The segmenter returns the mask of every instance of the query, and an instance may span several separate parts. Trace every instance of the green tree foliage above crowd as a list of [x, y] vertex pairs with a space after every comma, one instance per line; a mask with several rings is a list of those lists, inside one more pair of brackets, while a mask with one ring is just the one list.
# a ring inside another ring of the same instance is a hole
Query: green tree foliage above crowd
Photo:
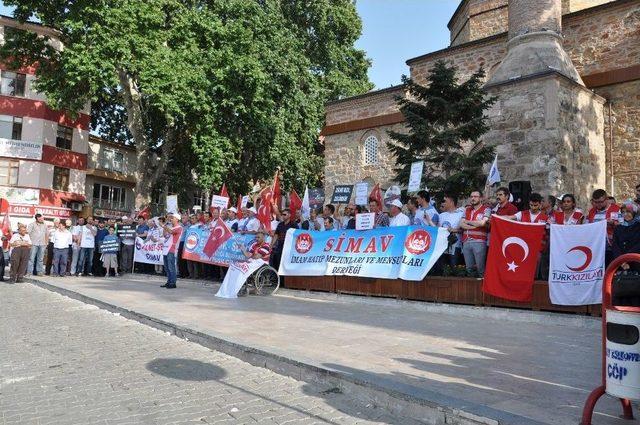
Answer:
[[366, 75], [369, 64], [363, 52], [353, 47], [362, 29], [353, 0], [145, 0], [6, 0], [4, 4], [16, 7], [14, 15], [19, 21], [36, 20], [57, 30], [64, 49], [55, 50], [47, 37], [39, 37], [29, 32], [11, 32], [0, 50], [0, 58], [12, 66], [37, 63], [37, 89], [46, 94], [53, 107], [78, 112], [90, 101], [92, 106], [92, 129], [107, 139], [123, 141], [135, 147], [138, 159], [136, 174], [137, 206], [147, 202], [152, 186], [164, 176], [179, 156], [191, 164], [190, 174], [182, 180], [195, 181], [202, 188], [219, 187], [224, 181], [234, 193], [244, 192], [250, 179], [269, 178], [277, 167], [282, 167], [284, 185], [301, 188], [307, 183], [314, 184], [322, 174], [322, 158], [319, 154], [318, 137], [324, 118], [324, 105], [327, 101], [368, 91], [371, 87]]
[[481, 138], [489, 129], [485, 112], [496, 100], [487, 96], [482, 87], [485, 72], [481, 69], [464, 82], [459, 82], [456, 76], [456, 68], [440, 61], [430, 70], [425, 87], [404, 76], [403, 80], [409, 95], [398, 100], [408, 128], [408, 132], [389, 132], [393, 141], [387, 145], [396, 158], [396, 180], [400, 182], [408, 182], [412, 162], [424, 160], [422, 181], [426, 182], [431, 192], [441, 195], [444, 191], [453, 193], [459, 196], [469, 194], [471, 190], [484, 187], [486, 177], [482, 168], [493, 159], [495, 148], [482, 143]]

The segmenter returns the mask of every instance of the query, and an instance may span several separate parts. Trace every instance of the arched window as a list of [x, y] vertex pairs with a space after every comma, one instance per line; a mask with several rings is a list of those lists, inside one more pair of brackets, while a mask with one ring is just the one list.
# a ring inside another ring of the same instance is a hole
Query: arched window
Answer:
[[375, 136], [371, 135], [365, 139], [364, 144], [364, 153], [363, 157], [364, 165], [378, 165], [378, 140]]

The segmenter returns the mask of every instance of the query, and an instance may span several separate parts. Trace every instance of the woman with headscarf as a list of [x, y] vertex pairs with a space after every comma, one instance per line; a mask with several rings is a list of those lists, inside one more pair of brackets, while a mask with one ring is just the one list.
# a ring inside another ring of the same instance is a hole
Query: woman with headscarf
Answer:
[[[623, 220], [619, 225], [615, 227], [613, 235], [612, 248], [613, 259], [625, 254], [630, 253], [640, 253], [640, 218], [638, 206], [634, 202], [627, 201], [622, 205], [623, 215], [622, 213]], [[626, 270], [631, 269], [640, 272], [640, 264], [636, 263], [628, 264], [624, 263], [621, 267]]]

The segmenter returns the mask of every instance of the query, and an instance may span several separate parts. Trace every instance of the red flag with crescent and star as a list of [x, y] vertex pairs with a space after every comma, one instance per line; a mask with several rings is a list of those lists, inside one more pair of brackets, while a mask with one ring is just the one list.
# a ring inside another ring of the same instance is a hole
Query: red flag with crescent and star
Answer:
[[509, 220], [493, 215], [491, 219], [491, 226], [490, 241], [482, 291], [488, 294], [513, 301], [527, 302], [532, 300], [533, 284], [541, 245], [545, 230], [545, 223], [523, 223]]
[[260, 194], [260, 204], [258, 208], [256, 216], [266, 231], [269, 232], [273, 229], [271, 227], [272, 211], [272, 207], [271, 202], [273, 198], [273, 189], [268, 187], [262, 190]]
[[221, 245], [225, 243], [228, 239], [232, 237], [232, 233], [222, 219], [218, 218], [215, 223], [211, 228], [209, 237], [206, 243], [203, 248], [203, 251], [207, 256], [212, 257]]

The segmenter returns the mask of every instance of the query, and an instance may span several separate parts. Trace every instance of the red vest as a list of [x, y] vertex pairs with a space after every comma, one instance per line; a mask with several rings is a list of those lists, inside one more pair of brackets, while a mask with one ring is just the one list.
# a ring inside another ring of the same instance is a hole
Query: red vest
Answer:
[[[462, 236], [462, 243], [466, 242], [468, 239], [482, 241], [486, 241], [488, 238], [488, 230], [486, 226], [485, 227], [479, 228], [472, 230], [465, 230]], [[472, 209], [474, 208], [470, 206], [465, 209], [465, 219], [471, 221], [475, 221], [484, 218], [485, 213], [488, 208], [487, 206], [482, 206], [476, 210]]]
[[525, 210], [521, 212], [521, 220], [522, 222], [531, 223], [543, 223], [541, 222], [547, 223], [548, 219], [547, 215], [542, 212], [539, 213], [535, 220], [531, 221], [532, 217], [531, 212], [530, 210]]
[[[613, 204], [606, 209], [605, 214], [605, 218], [607, 221], [610, 220], [613, 214], [619, 214], [620, 210], [620, 206]], [[614, 225], [607, 223], [607, 238], [609, 245], [611, 245], [613, 236]], [[596, 212], [596, 208], [591, 208], [588, 214], [587, 219], [589, 223], [593, 223], [595, 218]]]
[[553, 215], [553, 219], [555, 223], [560, 225], [569, 224], [579, 224], [581, 220], [582, 220], [584, 216], [582, 212], [578, 209], [575, 209], [569, 220], [565, 224], [565, 215], [563, 211], [554, 211]]

